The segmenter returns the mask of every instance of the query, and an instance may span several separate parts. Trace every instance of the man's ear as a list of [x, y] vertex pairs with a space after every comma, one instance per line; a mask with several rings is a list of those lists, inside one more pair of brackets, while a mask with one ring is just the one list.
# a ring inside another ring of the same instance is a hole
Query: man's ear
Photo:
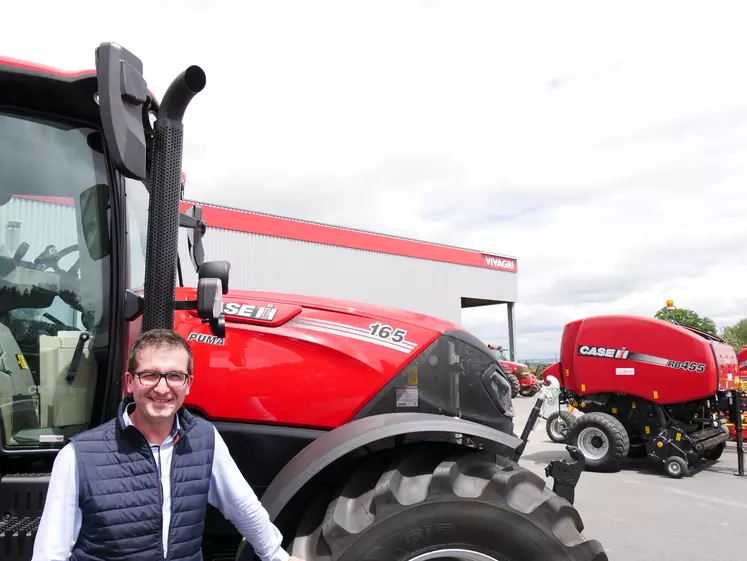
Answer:
[[125, 374], [125, 393], [128, 395], [132, 395], [133, 393], [134, 376], [128, 371]]

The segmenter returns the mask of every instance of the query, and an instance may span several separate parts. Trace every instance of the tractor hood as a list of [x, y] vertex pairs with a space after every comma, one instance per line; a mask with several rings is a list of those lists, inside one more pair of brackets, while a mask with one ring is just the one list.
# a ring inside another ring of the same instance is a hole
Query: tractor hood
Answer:
[[[303, 312], [304, 309], [322, 310], [361, 317], [367, 317], [420, 327], [442, 333], [453, 330], [465, 331], [463, 327], [457, 324], [425, 314], [370, 304], [321, 297], [258, 291], [230, 290], [223, 297], [223, 311], [227, 324], [232, 322], [275, 327], [282, 325]], [[196, 289], [177, 287], [177, 300], [196, 299]]]

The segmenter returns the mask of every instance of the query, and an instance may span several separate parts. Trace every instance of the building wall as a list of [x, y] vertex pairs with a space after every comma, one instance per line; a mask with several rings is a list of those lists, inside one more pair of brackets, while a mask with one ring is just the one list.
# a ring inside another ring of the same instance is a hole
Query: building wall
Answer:
[[[415, 311], [461, 323], [461, 297], [482, 298], [507, 302], [517, 302], [517, 274], [508, 272], [332, 246], [209, 227], [203, 241], [206, 260], [228, 260], [231, 264], [231, 288], [294, 293], [359, 301]], [[185, 284], [195, 285], [197, 276], [188, 257], [185, 228], [180, 231], [180, 255]]]

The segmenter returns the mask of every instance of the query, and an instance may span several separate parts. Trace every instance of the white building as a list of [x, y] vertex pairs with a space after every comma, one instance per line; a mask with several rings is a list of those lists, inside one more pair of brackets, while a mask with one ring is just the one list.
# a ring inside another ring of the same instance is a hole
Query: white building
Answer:
[[[194, 201], [182, 202], [182, 212], [194, 204], [202, 206], [202, 218], [208, 226], [203, 242], [206, 260], [225, 260], [231, 263], [230, 285], [232, 289], [272, 291], [351, 300], [410, 310], [462, 324], [462, 309], [484, 305], [506, 304], [509, 346], [516, 357], [514, 332], [513, 307], [517, 300], [517, 259], [513, 257], [329, 225], [218, 206]], [[186, 229], [180, 228], [180, 257], [185, 284], [194, 286], [198, 278], [190, 263], [186, 240]]]

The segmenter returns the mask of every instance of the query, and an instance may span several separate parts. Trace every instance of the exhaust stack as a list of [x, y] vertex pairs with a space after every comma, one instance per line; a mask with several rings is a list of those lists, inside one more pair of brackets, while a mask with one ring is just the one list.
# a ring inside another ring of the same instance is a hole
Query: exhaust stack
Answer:
[[177, 269], [181, 191], [181, 179], [183, 148], [183, 117], [189, 103], [206, 85], [206, 75], [199, 66], [191, 66], [175, 78], [163, 97], [154, 126], [153, 152], [150, 181], [151, 189], [148, 219], [149, 223], [146, 254], [145, 297], [143, 315], [142, 332], [157, 328], [172, 329], [175, 305], [175, 274]]

